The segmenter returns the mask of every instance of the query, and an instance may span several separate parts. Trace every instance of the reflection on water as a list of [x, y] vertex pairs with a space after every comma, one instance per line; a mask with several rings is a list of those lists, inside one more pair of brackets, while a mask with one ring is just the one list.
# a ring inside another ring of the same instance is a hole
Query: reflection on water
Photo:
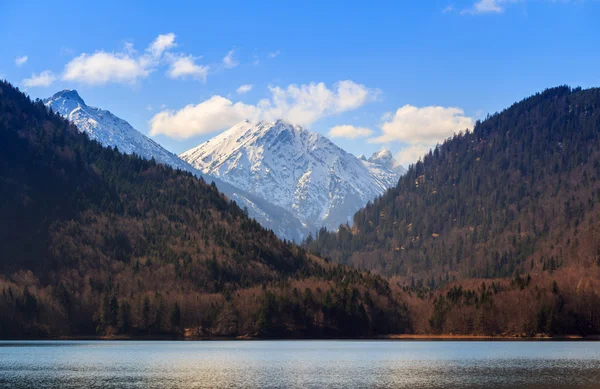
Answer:
[[505, 388], [600, 388], [600, 343], [568, 342], [405, 342], [383, 341], [276, 341], [150, 342], [34, 341], [28, 342], [0, 342], [0, 387], [19, 388], [286, 388], [476, 388], [484, 387]]

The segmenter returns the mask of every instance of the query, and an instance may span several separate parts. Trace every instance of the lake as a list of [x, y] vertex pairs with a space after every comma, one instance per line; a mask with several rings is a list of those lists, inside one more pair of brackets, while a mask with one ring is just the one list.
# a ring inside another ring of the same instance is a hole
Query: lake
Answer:
[[0, 341], [0, 387], [17, 388], [289, 388], [514, 388], [600, 388], [600, 342], [439, 342], [417, 341], [204, 341]]

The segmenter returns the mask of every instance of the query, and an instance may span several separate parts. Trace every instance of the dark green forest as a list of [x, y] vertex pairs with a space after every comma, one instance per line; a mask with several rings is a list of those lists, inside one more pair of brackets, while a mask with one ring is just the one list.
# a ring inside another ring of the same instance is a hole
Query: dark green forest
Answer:
[[379, 277], [325, 262], [291, 243], [280, 241], [272, 232], [264, 229], [233, 202], [224, 197], [215, 186], [186, 173], [102, 146], [78, 131], [76, 127], [47, 109], [40, 101], [33, 101], [6, 82], [0, 82], [0, 337], [86, 336], [98, 335], [181, 336], [188, 332], [200, 336], [362, 336], [380, 333], [404, 331], [408, 326], [406, 308], [393, 299], [387, 281]]
[[[387, 276], [398, 275], [430, 281], [431, 277], [446, 279], [508, 277], [516, 272], [556, 269], [576, 259], [570, 252], [581, 232], [594, 226], [600, 194], [600, 89], [574, 89], [558, 87], [530, 97], [476, 124], [473, 131], [456, 135], [431, 151], [420, 161], [410, 167], [397, 186], [357, 213], [352, 226], [341, 226], [339, 233], [329, 233], [323, 230], [305, 244], [310, 250], [341, 262], [375, 270]], [[584, 259], [590, 265], [597, 265], [595, 249], [593, 255]]]
[[558, 87], [536, 94], [476, 124], [474, 130], [455, 135], [413, 164], [395, 187], [354, 215], [354, 225], [341, 226], [339, 232], [320, 231], [301, 246], [281, 240], [247, 216], [246, 212], [220, 193], [217, 187], [186, 173], [100, 145], [78, 131], [76, 127], [4, 81], [0, 84], [0, 338], [100, 337], [365, 337], [404, 333], [474, 334], [520, 336], [600, 333], [600, 89]]
[[[371, 270], [391, 279], [393, 283], [419, 297], [413, 304], [427, 306], [417, 326], [424, 331], [463, 333], [498, 333], [505, 331], [531, 333], [597, 333], [600, 329], [600, 297], [597, 292], [600, 276], [600, 88], [584, 89], [561, 86], [534, 95], [476, 123], [474, 129], [454, 136], [436, 147], [411, 167], [395, 187], [355, 214], [353, 226], [341, 226], [338, 232], [320, 231], [303, 244], [309, 251], [336, 262]], [[470, 284], [469, 294], [464, 294], [463, 284]], [[476, 327], [477, 322], [495, 324]], [[493, 281], [495, 286], [493, 294], [488, 287]], [[515, 324], [506, 325], [515, 317]]]

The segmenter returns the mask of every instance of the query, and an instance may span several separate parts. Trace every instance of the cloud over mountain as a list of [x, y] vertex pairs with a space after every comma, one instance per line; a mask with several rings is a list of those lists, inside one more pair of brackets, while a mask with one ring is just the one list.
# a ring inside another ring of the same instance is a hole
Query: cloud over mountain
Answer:
[[368, 128], [362, 127], [356, 127], [352, 125], [339, 125], [331, 128], [328, 134], [331, 138], [338, 138], [355, 139], [361, 137], [365, 137], [370, 135], [374, 132]]
[[461, 108], [451, 107], [431, 106], [419, 108], [411, 105], [405, 105], [397, 110], [395, 114], [381, 125], [382, 135], [371, 139], [371, 143], [384, 143], [393, 141], [397, 141], [412, 144], [437, 142], [445, 139], [460, 131], [473, 128], [473, 120], [469, 117], [465, 116], [464, 112]]
[[185, 78], [197, 79], [205, 82], [208, 73], [209, 67], [205, 65], [200, 65], [195, 62], [197, 58], [189, 54], [183, 53], [174, 53], [170, 50], [177, 46], [175, 41], [176, 37], [175, 33], [159, 34], [143, 52], [136, 51], [132, 43], [126, 43], [121, 51], [111, 52], [101, 50], [91, 53], [83, 53], [74, 58], [65, 65], [62, 79], [89, 85], [101, 85], [113, 83], [133, 84], [147, 77], [161, 66], [168, 65], [167, 76], [174, 79]]
[[22, 82], [23, 86], [31, 88], [32, 87], [49, 87], [56, 79], [56, 77], [51, 71], [47, 70], [38, 74], [34, 74], [29, 78], [24, 79]]
[[274, 120], [283, 118], [299, 125], [306, 126], [310, 125], [321, 118], [353, 110], [367, 103], [376, 99], [380, 92], [349, 80], [338, 81], [330, 90], [323, 82], [298, 85], [293, 84], [283, 88], [277, 86], [268, 88], [271, 94], [269, 98], [263, 99], [254, 105], [250, 105], [239, 102], [235, 103], [224, 97], [217, 95], [195, 105], [191, 104], [177, 111], [163, 111], [154, 116], [150, 122], [150, 131], [152, 135], [162, 134], [178, 139], [184, 139], [194, 136], [219, 131], [231, 126], [244, 119], [261, 120]]

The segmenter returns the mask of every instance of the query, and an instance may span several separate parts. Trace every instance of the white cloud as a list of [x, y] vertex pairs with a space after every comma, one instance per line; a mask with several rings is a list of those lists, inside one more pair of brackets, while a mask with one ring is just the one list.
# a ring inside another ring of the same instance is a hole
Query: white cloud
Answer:
[[502, 13], [505, 9], [497, 2], [500, 0], [479, 0], [469, 8], [464, 9], [460, 12], [462, 15], [467, 14], [473, 14], [496, 13]]
[[424, 157], [435, 145], [416, 144], [403, 147], [395, 156], [396, 161], [403, 166], [406, 167]]
[[239, 65], [239, 61], [237, 61], [234, 57], [234, 50], [230, 50], [227, 54], [223, 59], [223, 64], [225, 68], [233, 68]]
[[17, 66], [21, 66], [25, 64], [28, 60], [28, 56], [24, 55], [26, 56], [16, 57], [15, 59], [15, 63]]
[[154, 111], [153, 110], [153, 106], [149, 104], [146, 106], [146, 110], [150, 112]]
[[259, 120], [274, 120], [282, 118], [296, 124], [307, 126], [324, 117], [355, 109], [376, 98], [380, 92], [347, 80], [336, 83], [332, 89], [327, 88], [324, 83], [314, 83], [299, 85], [290, 85], [286, 88], [270, 87], [271, 97], [260, 101], [255, 105], [248, 105], [239, 102], [235, 103], [221, 96], [215, 96], [196, 105], [189, 105], [178, 111], [168, 111], [160, 112], [151, 119], [150, 126], [152, 135], [162, 134], [179, 139], [183, 139], [202, 134], [218, 131], [230, 126], [244, 119]]
[[270, 52], [268, 53], [268, 57], [270, 58], [274, 58], [280, 55], [280, 50], [275, 50], [277, 51]]
[[65, 67], [63, 79], [69, 81], [75, 81], [86, 84], [93, 85], [97, 85], [106, 84], [111, 82], [118, 83], [133, 83], [148, 76], [151, 71], [150, 64], [145, 60], [132, 57], [129, 53], [109, 53], [102, 51], [92, 54], [82, 54], [70, 61]]
[[[461, 10], [461, 14], [476, 14], [497, 13], [501, 13], [505, 11], [506, 6], [512, 4], [521, 2], [525, 2], [527, 0], [478, 0], [469, 8]], [[549, 1], [557, 1], [555, 0], [546, 0]], [[570, 0], [565, 0], [566, 3]]]
[[331, 128], [328, 134], [331, 138], [338, 138], [355, 139], [361, 137], [365, 137], [370, 135], [374, 132], [368, 128], [362, 127], [357, 127], [350, 125], [339, 125]]
[[329, 89], [324, 83], [314, 83], [299, 85], [292, 84], [285, 89], [278, 87], [270, 87], [272, 98], [261, 100], [258, 105], [264, 120], [274, 120], [280, 118], [284, 118], [295, 124], [307, 126], [313, 123], [320, 118], [356, 109], [364, 104], [377, 98], [380, 94], [380, 90], [373, 90], [349, 80], [345, 80], [335, 84], [333, 89]]
[[370, 140], [371, 143], [383, 143], [397, 141], [412, 144], [434, 144], [447, 138], [458, 132], [473, 128], [473, 122], [472, 118], [465, 116], [463, 109], [452, 107], [448, 107], [432, 106], [420, 108], [410, 105], [406, 105], [396, 111], [392, 118], [385, 122], [381, 125], [382, 135]]
[[456, 134], [473, 128], [473, 119], [465, 115], [462, 109], [454, 107], [431, 106], [420, 108], [406, 104], [391, 115], [387, 113], [382, 117], [383, 123], [381, 127], [382, 132], [379, 136], [369, 139], [369, 143], [386, 143], [399, 142], [405, 144], [396, 157], [399, 163], [405, 166], [416, 161], [439, 143]]
[[341, 112], [351, 110], [361, 106], [370, 99], [375, 99], [379, 97], [382, 91], [378, 90], [370, 90], [363, 85], [358, 84], [349, 80], [345, 80], [337, 83], [336, 87], [337, 89], [336, 111]]
[[133, 43], [129, 42], [125, 42], [123, 48], [123, 52], [131, 56], [135, 55], [137, 52], [134, 47]]
[[211, 133], [231, 126], [247, 118], [252, 117], [256, 114], [256, 107], [244, 104], [239, 102], [235, 103], [221, 96], [215, 96], [196, 105], [189, 105], [178, 111], [164, 111], [157, 114], [150, 120], [150, 134], [153, 135], [163, 134], [176, 139], [185, 139], [197, 135]]
[[55, 81], [56, 77], [51, 71], [47, 70], [37, 74], [32, 74], [32, 76], [23, 80], [22, 83], [25, 87], [47, 87], [51, 85]]
[[454, 5], [451, 4], [449, 5], [443, 9], [442, 13], [446, 13], [453, 12], [455, 10]]
[[253, 86], [254, 85], [249, 84], [245, 84], [243, 85], [242, 85], [238, 88], [237, 88], [236, 92], [240, 95], [247, 93], [252, 90]]
[[148, 47], [145, 54], [140, 54], [134, 49], [133, 44], [127, 42], [121, 52], [108, 52], [100, 50], [92, 54], [83, 53], [76, 57], [66, 64], [62, 78], [68, 81], [74, 81], [90, 85], [100, 85], [110, 83], [120, 83], [131, 84], [146, 77], [159, 66], [164, 54], [171, 48], [175, 47], [175, 33], [160, 34]]
[[174, 33], [169, 33], [167, 34], [160, 34], [150, 45], [147, 50], [155, 57], [159, 57], [167, 50], [172, 48], [176, 46], [175, 41], [175, 37], [176, 37]]
[[383, 121], [383, 122], [392, 120], [392, 119], [394, 116], [394, 112], [384, 112], [381, 117], [381, 121]]
[[184, 78], [188, 77], [206, 82], [207, 75], [209, 70], [209, 66], [195, 64], [195, 59], [192, 55], [186, 56], [183, 55], [178, 57], [171, 56], [171, 63], [169, 69], [167, 73], [169, 77], [175, 79], [180, 78]]
[[496, 13], [503, 12], [503, 7], [499, 4], [499, 0], [478, 0], [473, 6], [472, 10], [476, 13]]

